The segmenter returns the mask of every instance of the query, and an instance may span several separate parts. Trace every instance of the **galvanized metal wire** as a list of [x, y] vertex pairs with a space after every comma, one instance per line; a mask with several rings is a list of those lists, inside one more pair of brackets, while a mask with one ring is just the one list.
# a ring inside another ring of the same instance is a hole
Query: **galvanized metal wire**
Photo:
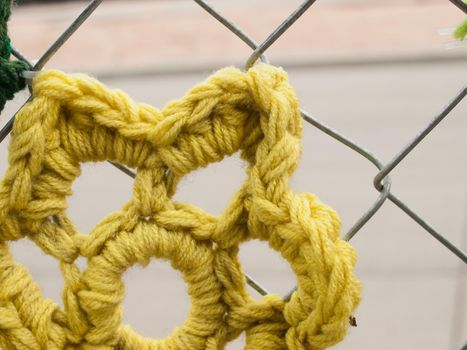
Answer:
[[[467, 254], [450, 241], [395, 194], [391, 189], [391, 183], [390, 174], [403, 160], [408, 154], [412, 152], [423, 139], [446, 118], [449, 114], [465, 97], [467, 93], [467, 84], [465, 84], [446, 106], [431, 120], [429, 124], [410, 140], [389, 162], [385, 163], [381, 159], [358, 143], [339, 132], [303, 110], [302, 115], [303, 119], [321, 131], [345, 145], [362, 156], [375, 165], [378, 170], [373, 180], [373, 184], [378, 193], [375, 201], [343, 237], [347, 240], [351, 240], [382, 206], [387, 199], [391, 201], [462, 261], [467, 264]], [[258, 44], [244, 31], [237, 25], [204, 0], [193, 0], [209, 14], [215, 18], [241, 40], [254, 50], [245, 62], [246, 69], [251, 68], [259, 58], [265, 62], [269, 62], [265, 53], [295, 22], [303, 14], [314, 4], [317, 0], [306, 0], [289, 15], [262, 43]], [[92, 0], [79, 15], [39, 59], [36, 64], [31, 64], [33, 71], [41, 70], [52, 57], [101, 4], [104, 0]], [[269, 292], [250, 276], [247, 276], [247, 283], [261, 295], [265, 295]], [[15, 117], [13, 116], [0, 131], [0, 143], [4, 141], [7, 135], [11, 132]], [[467, 6], [462, 0], [448, 0], [465, 13], [467, 13]], [[117, 168], [129, 176], [135, 178], [134, 172], [120, 164], [111, 163]], [[14, 49], [13, 54], [20, 59], [28, 60], [19, 50]], [[292, 289], [284, 298], [288, 300], [296, 289]]]

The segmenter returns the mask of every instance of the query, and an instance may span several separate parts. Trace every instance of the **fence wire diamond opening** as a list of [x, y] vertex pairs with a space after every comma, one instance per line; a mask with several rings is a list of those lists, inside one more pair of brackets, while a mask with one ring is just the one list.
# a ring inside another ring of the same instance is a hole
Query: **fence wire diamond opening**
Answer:
[[[351, 240], [359, 231], [381, 208], [387, 200], [391, 201], [402, 211], [422, 227], [429, 234], [461, 260], [462, 262], [467, 263], [467, 255], [461, 248], [455, 245], [429, 223], [429, 221], [420, 216], [391, 189], [391, 172], [400, 165], [404, 158], [416, 148], [419, 143], [435, 129], [464, 98], [467, 93], [467, 84], [463, 84], [455, 96], [433, 117], [431, 121], [402, 148], [389, 162], [385, 162], [372, 152], [303, 110], [301, 112], [304, 120], [322, 132], [333, 138], [368, 160], [376, 167], [377, 171], [373, 179], [373, 186], [377, 192], [375, 201], [353, 226], [345, 233], [344, 240]], [[204, 0], [192, 0], [217, 20], [253, 50], [250, 56], [246, 59], [244, 68], [247, 69], [254, 65], [258, 60], [269, 63], [266, 52], [305, 12], [309, 10], [316, 0], [308, 0], [299, 5], [263, 42], [259, 44], [233, 22]], [[54, 55], [104, 1], [102, 0], [92, 0], [79, 15], [38, 60], [34, 63], [28, 60], [18, 48], [13, 48], [13, 54], [18, 58], [30, 63], [33, 71], [40, 71]], [[265, 295], [269, 292], [252, 276], [247, 276], [247, 283], [261, 295]], [[0, 131], [0, 142], [4, 141], [12, 129], [15, 117], [13, 116]], [[136, 173], [124, 166], [116, 163], [111, 163], [118, 169], [127, 175], [134, 178]], [[467, 4], [460, 0], [448, 0], [456, 7], [467, 14]], [[283, 299], [288, 300], [296, 289], [292, 289]], [[355, 325], [355, 319], [351, 319], [350, 324]], [[24, 78], [31, 78], [34, 74], [30, 74]]]

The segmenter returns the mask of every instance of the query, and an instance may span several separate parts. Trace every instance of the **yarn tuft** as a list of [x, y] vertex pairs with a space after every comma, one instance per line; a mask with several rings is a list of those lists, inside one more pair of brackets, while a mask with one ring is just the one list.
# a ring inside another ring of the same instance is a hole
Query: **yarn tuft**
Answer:
[[10, 39], [8, 36], [7, 23], [11, 14], [12, 0], [4, 0], [0, 2], [0, 111], [2, 111], [7, 101], [12, 99], [15, 93], [25, 88], [26, 84], [25, 79], [21, 77], [20, 73], [25, 70], [31, 69], [30, 68], [29, 64], [20, 60], [10, 61], [12, 50]]
[[467, 35], [467, 19], [466, 19], [456, 28], [453, 34], [454, 37], [459, 40], [464, 40]]

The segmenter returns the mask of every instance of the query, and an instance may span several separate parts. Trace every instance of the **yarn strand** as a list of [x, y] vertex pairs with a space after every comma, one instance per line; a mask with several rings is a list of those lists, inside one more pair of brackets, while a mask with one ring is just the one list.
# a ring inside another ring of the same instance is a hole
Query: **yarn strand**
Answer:
[[12, 99], [15, 93], [25, 88], [26, 84], [25, 79], [21, 77], [20, 72], [30, 69], [29, 63], [19, 60], [10, 61], [12, 51], [11, 42], [8, 33], [7, 24], [11, 14], [12, 0], [3, 0], [0, 4], [0, 112], [2, 111], [7, 101]]

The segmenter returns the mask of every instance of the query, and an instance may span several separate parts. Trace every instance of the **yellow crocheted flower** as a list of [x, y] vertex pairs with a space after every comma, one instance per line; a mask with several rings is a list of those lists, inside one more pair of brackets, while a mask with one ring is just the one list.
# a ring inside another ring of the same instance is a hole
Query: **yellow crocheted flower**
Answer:
[[[356, 257], [350, 245], [339, 238], [340, 222], [336, 213], [311, 194], [295, 194], [288, 186], [288, 180], [298, 164], [301, 151], [301, 119], [298, 101], [284, 71], [261, 63], [245, 73], [233, 68], [222, 69], [187, 93], [182, 99], [170, 103], [161, 110], [135, 102], [121, 91], [110, 90], [86, 75], [69, 75], [56, 71], [44, 71], [33, 80], [33, 99], [17, 115], [9, 151], [9, 167], [0, 186], [0, 346], [4, 349], [125, 349], [190, 350], [219, 349], [243, 332], [247, 334], [245, 350], [324, 349], [343, 339], [349, 325], [349, 317], [359, 302], [360, 285], [353, 273]], [[183, 274], [192, 303], [187, 320], [167, 338], [159, 340], [143, 338], [127, 326], [121, 326], [124, 286], [121, 276], [133, 264], [146, 264], [154, 257], [169, 260]], [[123, 207], [100, 222], [89, 235], [80, 234], [65, 212], [73, 181], [80, 175], [80, 163], [105, 161], [106, 159], [137, 169], [132, 198]], [[173, 202], [172, 198], [179, 180], [190, 172], [238, 151], [248, 163], [247, 178], [220, 216], [213, 216], [190, 204]], [[298, 289], [287, 302], [277, 295], [269, 295], [257, 301], [246, 290], [245, 277], [237, 256], [241, 243], [251, 239], [265, 240], [289, 262], [296, 276]], [[14, 261], [9, 252], [8, 241], [30, 238], [45, 252], [59, 261], [64, 280], [63, 300], [65, 309], [42, 297], [38, 287], [25, 268]], [[88, 259], [88, 267], [81, 272], [75, 262], [80, 255]]]

